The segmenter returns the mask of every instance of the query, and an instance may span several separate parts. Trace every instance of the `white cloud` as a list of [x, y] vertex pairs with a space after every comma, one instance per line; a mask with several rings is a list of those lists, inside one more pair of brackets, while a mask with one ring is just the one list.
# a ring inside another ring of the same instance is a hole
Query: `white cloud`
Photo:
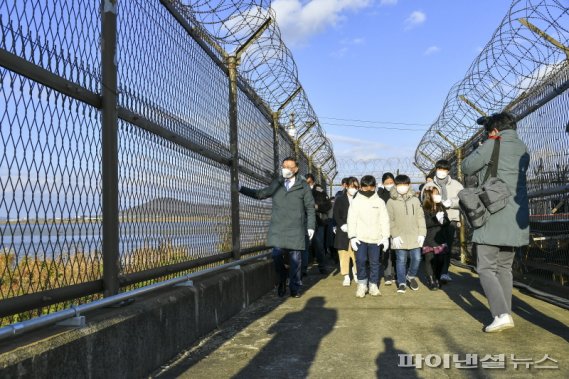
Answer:
[[406, 30], [411, 29], [424, 23], [425, 22], [427, 17], [425, 13], [420, 11], [415, 11], [410, 14], [410, 15], [405, 21], [405, 28]]
[[428, 47], [424, 53], [424, 55], [431, 55], [439, 52], [442, 50], [437, 46], [430, 46], [429, 49]]
[[312, 36], [323, 31], [328, 27], [337, 25], [344, 17], [345, 11], [357, 11], [365, 8], [372, 4], [372, 0], [311, 0], [307, 1], [297, 0], [273, 0], [271, 7], [276, 12], [276, 17], [284, 39], [287, 44], [303, 44]]
[[396, 5], [398, 2], [398, 0], [381, 0], [380, 5], [381, 6], [389, 6]]

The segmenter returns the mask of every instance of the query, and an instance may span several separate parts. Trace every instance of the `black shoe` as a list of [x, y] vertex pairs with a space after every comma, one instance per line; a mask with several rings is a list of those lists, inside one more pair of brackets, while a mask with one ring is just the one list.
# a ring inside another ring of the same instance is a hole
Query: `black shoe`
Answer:
[[283, 281], [278, 284], [278, 290], [277, 292], [279, 297], [283, 297], [286, 293], [286, 281]]
[[408, 279], [409, 286], [412, 290], [417, 291], [419, 289], [419, 285], [416, 279], [414, 278], [410, 278], [412, 279]]
[[328, 271], [326, 268], [323, 268], [319, 269], [320, 274], [324, 275], [328, 275], [329, 272]]
[[429, 276], [428, 278], [427, 276], [427, 282], [429, 289], [435, 291], [433, 290], [438, 290], [439, 288], [438, 282], [435, 280], [433, 276]]
[[301, 297], [299, 292], [291, 292], [291, 297], [294, 298], [299, 298]]

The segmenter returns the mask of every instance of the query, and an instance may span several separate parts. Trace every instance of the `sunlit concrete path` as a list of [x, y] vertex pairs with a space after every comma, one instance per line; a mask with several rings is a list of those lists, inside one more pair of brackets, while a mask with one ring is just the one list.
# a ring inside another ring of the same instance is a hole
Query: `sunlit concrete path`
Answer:
[[[491, 321], [476, 273], [453, 266], [454, 281], [439, 291], [431, 292], [423, 285], [417, 292], [409, 290], [404, 294], [396, 294], [394, 286], [381, 286], [382, 296], [355, 299], [355, 285], [348, 288], [341, 286], [341, 276], [333, 274], [327, 277], [311, 274], [305, 282], [306, 290], [300, 299], [278, 298], [275, 293], [268, 294], [251, 307], [223, 325], [220, 329], [156, 373], [156, 377], [213, 378], [460, 378], [569, 378], [569, 311], [534, 298], [515, 290], [513, 300], [515, 328], [496, 334], [482, 333], [483, 325]], [[416, 361], [422, 362], [422, 368], [402, 368], [411, 354]], [[471, 368], [456, 368], [467, 359], [467, 354], [475, 355], [479, 361], [470, 362]], [[497, 356], [502, 354], [504, 359], [482, 361], [488, 355]], [[503, 364], [504, 368], [489, 368], [493, 364], [498, 367]], [[559, 368], [537, 368], [539, 365]], [[546, 355], [551, 358], [539, 363]]]

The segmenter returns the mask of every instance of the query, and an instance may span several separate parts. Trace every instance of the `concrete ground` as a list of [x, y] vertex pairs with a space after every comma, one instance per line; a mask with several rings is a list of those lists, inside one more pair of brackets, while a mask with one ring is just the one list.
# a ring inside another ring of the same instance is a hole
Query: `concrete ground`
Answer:
[[[491, 319], [477, 276], [464, 269], [452, 267], [454, 281], [439, 291], [429, 291], [423, 284], [418, 291], [407, 290], [405, 294], [397, 294], [394, 286], [380, 286], [382, 297], [355, 298], [355, 286], [341, 287], [341, 275], [320, 276], [314, 268], [305, 281], [306, 289], [301, 298], [277, 298], [275, 290], [232, 319], [191, 349], [152, 375], [161, 378], [328, 378], [569, 378], [569, 311], [514, 290], [513, 307], [515, 328], [495, 334], [482, 333], [482, 329]], [[397, 367], [406, 360], [405, 354], [422, 355], [422, 368]], [[504, 355], [504, 368], [489, 368], [490, 361], [481, 362], [485, 355]], [[470, 368], [456, 368], [458, 360], [466, 361], [466, 354], [476, 355], [478, 359]], [[546, 355], [558, 362], [547, 359], [539, 363]], [[558, 368], [536, 368], [546, 366]]]

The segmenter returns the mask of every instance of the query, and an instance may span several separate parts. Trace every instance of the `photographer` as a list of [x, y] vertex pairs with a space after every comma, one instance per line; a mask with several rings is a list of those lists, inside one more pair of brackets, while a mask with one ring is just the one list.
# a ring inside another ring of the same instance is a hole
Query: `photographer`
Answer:
[[[515, 326], [511, 314], [511, 304], [513, 280], [511, 271], [516, 248], [529, 244], [529, 211], [526, 182], [526, 175], [530, 159], [526, 146], [517, 135], [515, 118], [511, 114], [503, 112], [478, 119], [476, 123], [483, 125], [488, 135], [488, 140], [463, 161], [462, 166], [464, 175], [477, 175], [479, 184], [483, 183], [486, 172], [497, 164], [497, 177], [503, 181], [511, 194], [508, 198], [504, 208], [494, 213], [489, 214], [487, 221], [480, 227], [474, 230], [472, 241], [477, 244], [477, 269], [484, 292], [489, 302], [490, 310], [494, 319], [492, 323], [485, 328], [485, 332], [498, 332]], [[500, 142], [497, 162], [491, 162], [496, 140]]]

